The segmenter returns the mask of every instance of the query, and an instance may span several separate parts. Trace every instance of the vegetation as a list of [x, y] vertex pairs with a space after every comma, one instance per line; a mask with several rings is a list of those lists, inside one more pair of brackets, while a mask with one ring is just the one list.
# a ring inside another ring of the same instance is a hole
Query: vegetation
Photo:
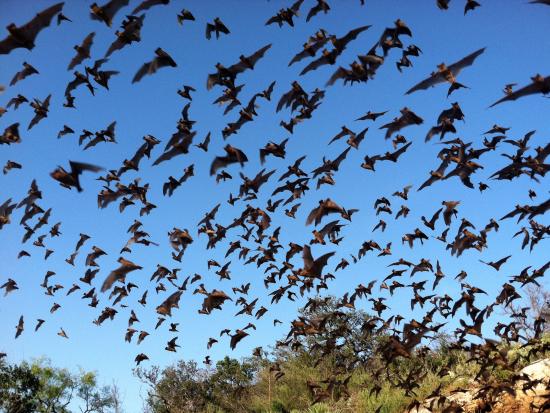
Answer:
[[[144, 411], [151, 413], [332, 413], [358, 412], [401, 413], [417, 403], [459, 389], [469, 389], [492, 383], [494, 389], [511, 384], [517, 371], [532, 361], [549, 356], [550, 336], [547, 330], [534, 345], [489, 340], [466, 347], [455, 338], [442, 332], [429, 337], [426, 345], [417, 347], [408, 357], [386, 358], [394, 331], [389, 328], [365, 329], [377, 319], [353, 307], [342, 313], [335, 299], [325, 299], [300, 311], [294, 326], [313, 320], [323, 320], [323, 327], [314, 334], [299, 335], [278, 342], [272, 352], [256, 349], [253, 356], [239, 360], [227, 357], [212, 365], [199, 366], [195, 361], [180, 361], [162, 369], [157, 366], [134, 369], [135, 375], [148, 386]], [[81, 371], [75, 374], [54, 366], [46, 359], [14, 365], [0, 359], [0, 412], [15, 413], [121, 412], [117, 386], [98, 386], [96, 373]], [[548, 309], [546, 301], [540, 304], [533, 309], [544, 317]], [[534, 295], [546, 297], [544, 290], [531, 291], [529, 299], [534, 302]], [[526, 334], [533, 334], [531, 323], [525, 322]], [[482, 365], [488, 360], [492, 361], [490, 370]]]
[[45, 359], [36, 360], [31, 363], [23, 362], [18, 365], [9, 364], [0, 358], [0, 411], [8, 413], [66, 413], [76, 411], [83, 413], [117, 413], [121, 412], [119, 396], [116, 386], [99, 386], [95, 372], [80, 371], [76, 374], [64, 369], [52, 366], [49, 360]]
[[[329, 320], [324, 330], [318, 334], [302, 336], [291, 344], [282, 342], [270, 353], [257, 349], [254, 356], [240, 361], [226, 357], [215, 365], [199, 368], [195, 362], [180, 362], [163, 370], [157, 367], [135, 370], [136, 375], [149, 385], [147, 407], [154, 413], [181, 413], [185, 412], [232, 413], [250, 412], [265, 413], [333, 413], [356, 412], [401, 413], [420, 401], [461, 388], [471, 388], [473, 383], [509, 383], [514, 373], [533, 360], [546, 356], [550, 337], [545, 334], [538, 348], [488, 340], [485, 344], [464, 348], [450, 335], [440, 333], [430, 339], [428, 346], [419, 346], [411, 356], [397, 358], [388, 363], [383, 356], [392, 332], [382, 329], [373, 334], [366, 334], [363, 326], [373, 318], [359, 310], [351, 309], [345, 318]], [[302, 309], [297, 320], [320, 319], [336, 311], [336, 301], [328, 300], [315, 309]], [[330, 354], [322, 354], [335, 331], [344, 332], [344, 339], [335, 343]], [[488, 371], [481, 364], [488, 359], [495, 360], [494, 366]]]

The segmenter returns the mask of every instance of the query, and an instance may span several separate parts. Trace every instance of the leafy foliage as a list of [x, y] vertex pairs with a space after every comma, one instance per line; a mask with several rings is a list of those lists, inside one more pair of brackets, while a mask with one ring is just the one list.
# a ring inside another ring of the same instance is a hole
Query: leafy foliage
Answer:
[[0, 360], [0, 409], [9, 413], [70, 413], [76, 406], [81, 413], [95, 413], [120, 412], [120, 403], [114, 387], [106, 386], [100, 387], [97, 382], [97, 378], [95, 372], [86, 372], [82, 370], [75, 375], [68, 370], [52, 366], [50, 361], [46, 359], [39, 359], [31, 363], [23, 362], [18, 365], [10, 365]]

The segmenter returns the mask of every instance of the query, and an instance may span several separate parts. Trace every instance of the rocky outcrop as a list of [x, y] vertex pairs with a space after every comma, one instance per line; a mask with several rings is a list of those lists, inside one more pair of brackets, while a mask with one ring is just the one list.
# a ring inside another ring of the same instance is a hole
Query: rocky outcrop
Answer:
[[[499, 397], [497, 402], [492, 411], [494, 413], [525, 413], [537, 411], [550, 412], [550, 358], [546, 358], [533, 363], [525, 367], [517, 374], [515, 382], [515, 388], [503, 393]], [[474, 384], [467, 390], [456, 391], [451, 394], [446, 396], [444, 402], [438, 405], [438, 399], [432, 398], [424, 401], [423, 406], [415, 407], [406, 413], [431, 413], [444, 411], [455, 412], [473, 413], [479, 410], [480, 406], [476, 398], [479, 388]]]

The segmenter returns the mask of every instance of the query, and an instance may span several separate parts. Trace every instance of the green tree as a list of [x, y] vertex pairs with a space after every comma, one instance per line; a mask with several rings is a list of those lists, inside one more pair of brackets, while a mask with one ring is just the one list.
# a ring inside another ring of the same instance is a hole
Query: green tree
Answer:
[[40, 388], [40, 382], [38, 377], [32, 372], [30, 367], [26, 364], [19, 365], [8, 365], [4, 360], [0, 360], [0, 410], [10, 413], [31, 413], [36, 411], [37, 405], [36, 395]]
[[50, 413], [67, 413], [76, 408], [82, 413], [106, 413], [119, 404], [117, 397], [110, 386], [98, 387], [96, 373], [81, 371], [73, 375], [69, 370], [52, 366], [50, 360], [42, 358], [29, 363], [23, 362], [18, 365], [10, 365], [2, 361], [0, 365], [0, 407], [9, 413], [24, 413], [29, 412]]
[[203, 412], [211, 399], [211, 394], [208, 379], [208, 372], [204, 369], [199, 368], [196, 362], [192, 361], [187, 362], [180, 359], [176, 364], [161, 370], [156, 365], [149, 369], [138, 368], [134, 370], [134, 374], [143, 382], [149, 386], [148, 394], [146, 402], [147, 406], [152, 412], [159, 413], [182, 413], [186, 412], [193, 413]]
[[210, 378], [210, 385], [212, 390], [213, 402], [224, 411], [229, 412], [243, 412], [247, 411], [248, 407], [249, 392], [252, 385], [255, 373], [255, 368], [253, 364], [247, 361], [239, 362], [238, 360], [227, 357], [217, 362], [215, 371]]

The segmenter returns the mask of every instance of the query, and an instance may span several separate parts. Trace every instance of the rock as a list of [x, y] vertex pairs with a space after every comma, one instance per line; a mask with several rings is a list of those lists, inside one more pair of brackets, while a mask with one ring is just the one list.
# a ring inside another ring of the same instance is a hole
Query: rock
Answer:
[[542, 379], [548, 381], [550, 378], [550, 359], [546, 358], [533, 363], [523, 368], [520, 373], [526, 374], [532, 380]]
[[528, 382], [521, 380], [517, 382], [517, 399], [531, 399], [534, 405], [542, 404], [547, 398], [550, 393], [548, 389], [550, 384], [550, 359], [546, 358], [533, 363], [525, 367], [520, 371], [520, 375], [524, 375], [533, 381], [537, 380], [541, 381], [536, 386], [523, 390], [523, 386]]

